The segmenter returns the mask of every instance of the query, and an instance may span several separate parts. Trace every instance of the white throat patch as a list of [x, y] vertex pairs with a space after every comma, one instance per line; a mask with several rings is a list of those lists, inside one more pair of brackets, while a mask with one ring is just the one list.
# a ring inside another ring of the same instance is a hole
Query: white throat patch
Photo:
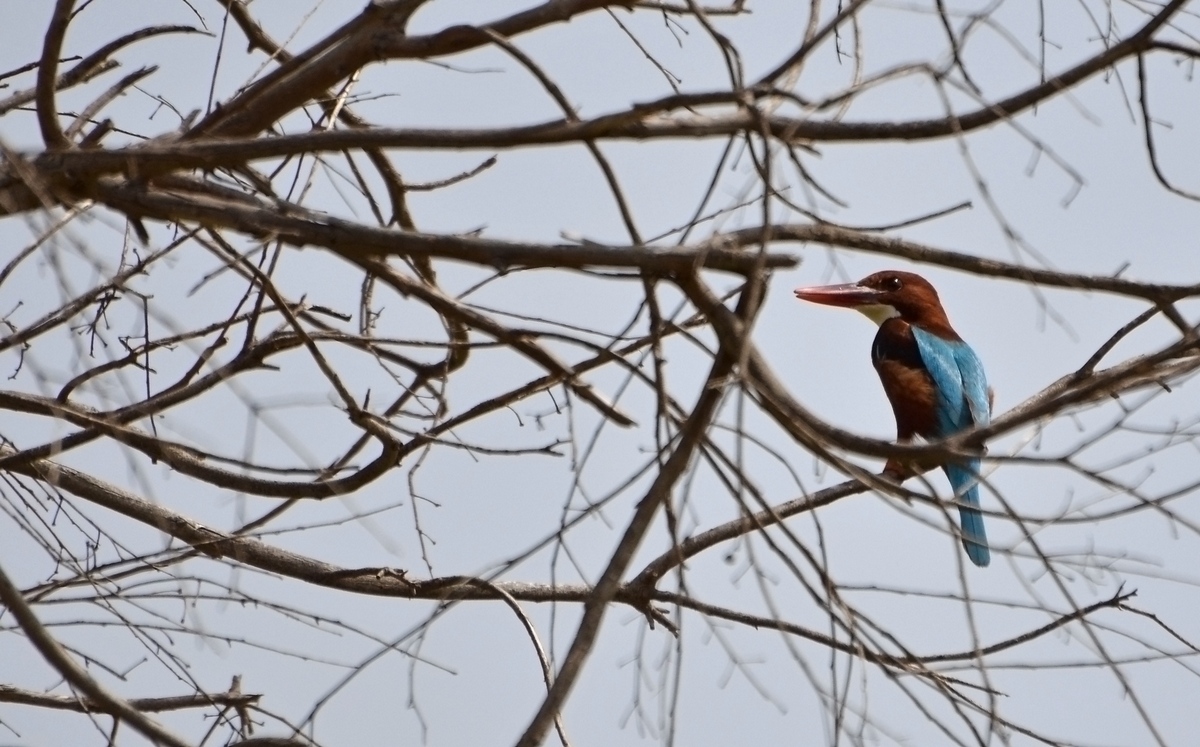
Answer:
[[869, 305], [856, 307], [856, 309], [878, 325], [882, 325], [884, 321], [901, 316], [894, 306], [883, 304]]

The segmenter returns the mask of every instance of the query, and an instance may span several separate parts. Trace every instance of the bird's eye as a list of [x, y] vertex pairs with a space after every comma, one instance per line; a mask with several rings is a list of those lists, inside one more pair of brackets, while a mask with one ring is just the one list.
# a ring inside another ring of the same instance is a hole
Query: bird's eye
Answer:
[[894, 276], [885, 279], [883, 283], [884, 289], [888, 291], [896, 291], [900, 290], [903, 284], [900, 278]]

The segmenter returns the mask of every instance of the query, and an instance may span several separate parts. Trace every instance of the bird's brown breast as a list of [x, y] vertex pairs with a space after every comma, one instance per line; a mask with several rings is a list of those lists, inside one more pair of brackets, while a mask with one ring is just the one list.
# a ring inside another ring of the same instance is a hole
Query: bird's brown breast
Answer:
[[872, 347], [872, 360], [894, 413], [897, 425], [897, 437], [902, 441], [918, 435], [928, 438], [935, 436], [937, 396], [936, 388], [922, 361], [919, 349], [909, 324], [901, 319], [890, 319], [881, 325]]

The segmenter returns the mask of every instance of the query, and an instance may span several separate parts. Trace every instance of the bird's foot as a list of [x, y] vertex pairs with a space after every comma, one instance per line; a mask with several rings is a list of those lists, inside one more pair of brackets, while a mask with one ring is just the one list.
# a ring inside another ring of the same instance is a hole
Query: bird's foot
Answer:
[[893, 459], [889, 459], [883, 469], [881, 476], [901, 483], [913, 474], [913, 471], [907, 466]]

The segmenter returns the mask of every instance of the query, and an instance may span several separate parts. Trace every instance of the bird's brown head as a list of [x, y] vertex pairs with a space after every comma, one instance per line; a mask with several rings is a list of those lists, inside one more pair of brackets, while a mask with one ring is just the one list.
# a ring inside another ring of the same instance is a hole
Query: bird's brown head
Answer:
[[928, 281], [916, 274], [897, 270], [886, 270], [869, 275], [856, 283], [798, 288], [794, 292], [797, 298], [826, 305], [856, 309], [880, 325], [889, 318], [898, 317], [908, 322], [931, 328], [950, 328], [936, 291]]

